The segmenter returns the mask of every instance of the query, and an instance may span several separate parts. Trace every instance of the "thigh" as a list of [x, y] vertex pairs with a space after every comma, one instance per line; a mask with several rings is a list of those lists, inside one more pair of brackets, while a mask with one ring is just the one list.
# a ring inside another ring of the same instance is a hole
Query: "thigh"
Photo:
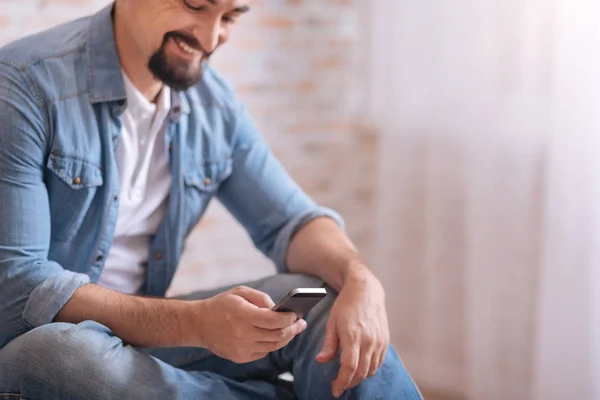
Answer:
[[191, 372], [176, 368], [131, 346], [125, 345], [107, 328], [95, 322], [87, 321], [80, 324], [54, 323], [37, 328], [16, 338], [0, 351], [0, 398], [57, 399], [148, 399], [217, 399], [237, 400], [286, 398], [287, 391], [265, 382], [238, 382], [209, 371]]

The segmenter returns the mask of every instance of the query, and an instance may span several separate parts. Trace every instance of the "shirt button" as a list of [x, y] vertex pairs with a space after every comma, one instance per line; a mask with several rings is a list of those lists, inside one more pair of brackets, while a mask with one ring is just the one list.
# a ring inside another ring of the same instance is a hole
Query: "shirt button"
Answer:
[[73, 184], [78, 185], [82, 182], [81, 181], [80, 177], [75, 177], [73, 180]]
[[98, 262], [102, 261], [104, 257], [103, 258], [103, 254], [102, 256], [101, 254], [97, 256], [96, 261]]
[[154, 254], [154, 258], [157, 260], [161, 260], [163, 257], [163, 256], [161, 252], [157, 252]]
[[205, 178], [204, 183], [207, 185], [211, 183], [212, 182], [210, 178], [206, 177], [208, 178]]

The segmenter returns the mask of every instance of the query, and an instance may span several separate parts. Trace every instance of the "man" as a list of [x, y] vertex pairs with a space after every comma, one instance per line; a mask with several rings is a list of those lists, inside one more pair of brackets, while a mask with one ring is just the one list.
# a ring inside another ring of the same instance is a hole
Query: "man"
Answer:
[[[332, 211], [318, 206], [291, 180], [258, 133], [249, 116], [229, 85], [206, 63], [210, 55], [230, 37], [234, 22], [250, 9], [244, 0], [119, 0], [90, 18], [78, 20], [11, 44], [0, 51], [0, 391], [7, 398], [48, 399], [267, 399], [290, 398], [416, 399], [421, 397], [389, 342], [383, 290], [340, 227], [341, 219]], [[245, 227], [257, 247], [274, 261], [280, 275], [244, 286], [196, 294], [180, 299], [164, 299], [187, 237], [215, 195]], [[324, 280], [330, 295], [301, 320], [293, 314], [270, 311], [274, 301], [293, 287], [320, 286]], [[275, 379], [285, 370], [294, 373], [293, 388]]]

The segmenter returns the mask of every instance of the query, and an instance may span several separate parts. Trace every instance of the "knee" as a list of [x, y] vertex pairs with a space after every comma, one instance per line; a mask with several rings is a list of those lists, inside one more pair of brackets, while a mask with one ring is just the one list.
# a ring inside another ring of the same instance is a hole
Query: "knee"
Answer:
[[106, 327], [91, 321], [87, 321], [80, 324], [54, 323], [39, 327], [16, 338], [0, 351], [0, 374], [20, 383], [28, 381], [43, 381], [51, 384], [62, 385], [66, 382], [73, 381], [77, 376], [92, 377], [96, 378], [106, 376], [110, 371], [99, 371], [104, 365], [98, 361], [111, 347], [123, 345], [119, 338], [114, 337]]

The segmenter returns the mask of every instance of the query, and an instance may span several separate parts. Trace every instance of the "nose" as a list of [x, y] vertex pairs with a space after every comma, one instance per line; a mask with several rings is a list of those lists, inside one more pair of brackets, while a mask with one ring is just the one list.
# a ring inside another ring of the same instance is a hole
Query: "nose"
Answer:
[[220, 21], [216, 21], [213, 23], [205, 23], [200, 26], [196, 29], [195, 35], [197, 39], [200, 43], [204, 51], [211, 53], [217, 48], [221, 40], [223, 33], [223, 29]]

